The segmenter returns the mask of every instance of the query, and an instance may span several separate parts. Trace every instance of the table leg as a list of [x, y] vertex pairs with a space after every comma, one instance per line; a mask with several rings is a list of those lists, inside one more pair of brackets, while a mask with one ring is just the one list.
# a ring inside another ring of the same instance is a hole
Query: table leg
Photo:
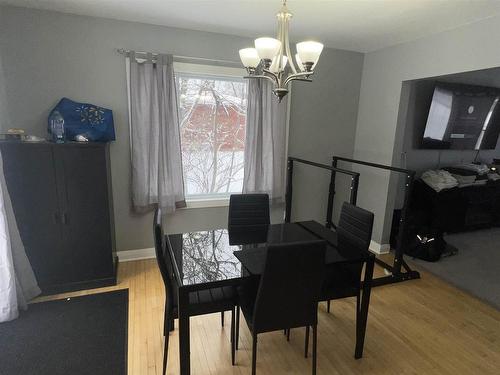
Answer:
[[189, 302], [189, 293], [185, 291], [181, 288], [179, 288], [178, 306], [179, 334], [179, 351], [180, 375], [190, 375], [190, 323], [189, 314], [187, 310]]
[[371, 255], [366, 264], [365, 274], [364, 279], [359, 322], [359, 328], [357, 328], [356, 341], [355, 358], [358, 359], [362, 357], [363, 353], [364, 342], [366, 330], [369, 306], [370, 299], [371, 287], [373, 276], [375, 257]]
[[240, 313], [240, 306], [237, 306], [236, 309], [236, 323], [235, 330], [235, 349], [238, 350], [239, 344], [239, 339]]

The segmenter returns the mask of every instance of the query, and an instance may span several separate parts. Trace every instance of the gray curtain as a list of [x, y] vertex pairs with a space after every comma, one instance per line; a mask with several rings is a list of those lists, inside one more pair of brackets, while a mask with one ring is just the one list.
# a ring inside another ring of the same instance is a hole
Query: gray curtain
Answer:
[[10, 321], [18, 317], [19, 313], [19, 309], [27, 309], [27, 302], [41, 293], [34, 274], [26, 254], [20, 235], [15, 218], [9, 194], [6, 185], [3, 170], [3, 162], [0, 154], [0, 322]]
[[128, 79], [130, 134], [132, 173], [132, 200], [134, 209], [139, 212], [149, 210], [159, 205], [166, 212], [173, 212], [177, 208], [185, 206], [178, 109], [176, 87], [173, 68], [173, 55], [159, 55], [154, 57], [151, 53], [141, 59], [132, 51], [128, 57], [129, 70]]
[[265, 193], [269, 194], [271, 201], [278, 203], [284, 201], [285, 189], [286, 147], [286, 130], [288, 98], [285, 97], [280, 104], [272, 92], [272, 83], [266, 80], [256, 79], [250, 79], [249, 83], [245, 148], [245, 155], [243, 193]]

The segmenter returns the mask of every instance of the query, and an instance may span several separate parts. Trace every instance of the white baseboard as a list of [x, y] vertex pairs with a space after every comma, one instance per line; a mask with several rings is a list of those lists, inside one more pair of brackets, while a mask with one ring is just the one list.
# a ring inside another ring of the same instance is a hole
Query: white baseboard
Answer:
[[136, 261], [134, 260], [148, 259], [155, 258], [155, 249], [153, 248], [146, 248], [142, 249], [139, 249], [122, 251], [118, 251], [117, 254], [119, 262]]
[[381, 244], [373, 240], [372, 240], [369, 247], [370, 251], [371, 251], [377, 254], [386, 254], [390, 252], [390, 244]]

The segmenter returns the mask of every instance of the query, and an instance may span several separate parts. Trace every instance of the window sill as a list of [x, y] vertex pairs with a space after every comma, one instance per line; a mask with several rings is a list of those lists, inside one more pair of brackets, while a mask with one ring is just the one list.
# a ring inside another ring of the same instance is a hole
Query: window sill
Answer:
[[225, 207], [229, 206], [229, 197], [222, 197], [220, 198], [196, 198], [186, 199], [186, 205], [187, 205], [184, 209], [210, 208], [215, 207]]

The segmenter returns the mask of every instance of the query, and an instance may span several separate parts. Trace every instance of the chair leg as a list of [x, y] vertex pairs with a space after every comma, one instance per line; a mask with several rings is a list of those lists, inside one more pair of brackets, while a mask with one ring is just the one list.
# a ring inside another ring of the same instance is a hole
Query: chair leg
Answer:
[[313, 347], [312, 351], [313, 357], [312, 362], [312, 375], [316, 375], [317, 359], [317, 324], [316, 324], [312, 326], [313, 334]]
[[234, 320], [235, 316], [234, 315], [234, 311], [231, 311], [231, 315], [230, 330], [230, 342], [233, 343], [234, 341], [235, 336], [234, 327]]
[[327, 302], [327, 312], [330, 313], [330, 308], [331, 302], [329, 299]]
[[252, 337], [253, 337], [252, 354], [252, 375], [256, 375], [256, 367], [257, 349], [257, 334], [253, 334]]
[[310, 327], [308, 326], [306, 326], [305, 339], [305, 350], [304, 355], [306, 359], [308, 357], [309, 341], [309, 333]]
[[234, 307], [231, 311], [231, 341], [231, 358], [232, 364], [234, 367], [235, 363], [235, 311]]
[[164, 345], [163, 364], [163, 370], [162, 375], [165, 375], [166, 373], [167, 362], [168, 356], [169, 337], [169, 332], [167, 331], [165, 336], [164, 339]]
[[239, 340], [240, 319], [240, 306], [237, 306], [236, 309], [236, 318], [235, 337], [235, 350], [238, 350]]
[[290, 333], [291, 329], [287, 329], [287, 341], [290, 341]]
[[356, 297], [356, 325], [358, 325], [360, 317], [360, 294], [359, 291]]
[[[356, 346], [357, 348], [359, 341], [361, 332], [360, 334], [361, 325], [360, 323], [361, 317], [361, 310], [360, 301], [361, 297], [359, 291], [358, 294], [356, 298], [356, 341]], [[355, 356], [356, 354], [356, 349], [355, 351]]]
[[169, 308], [167, 300], [165, 303], [164, 316], [164, 336], [168, 336], [169, 332], [174, 331], [174, 318], [170, 318], [170, 316], [173, 316], [173, 312], [169, 312]]
[[222, 310], [221, 315], [221, 326], [224, 327], [224, 313]]
[[170, 322], [167, 315], [168, 310], [167, 309], [167, 301], [165, 302], [164, 313], [164, 330], [163, 335], [166, 336], [167, 336], [170, 330]]

